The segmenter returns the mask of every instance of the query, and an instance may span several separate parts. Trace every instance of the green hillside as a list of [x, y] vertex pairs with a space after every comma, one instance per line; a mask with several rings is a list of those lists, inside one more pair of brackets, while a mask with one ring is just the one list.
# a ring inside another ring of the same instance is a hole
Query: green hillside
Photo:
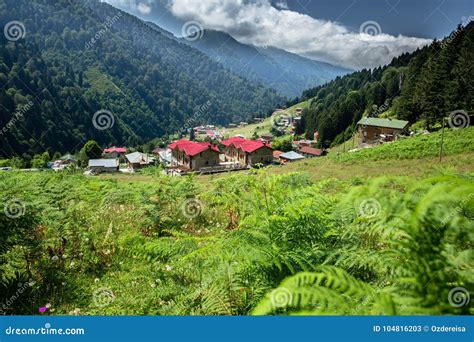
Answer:
[[243, 127], [230, 128], [226, 128], [222, 130], [225, 134], [223, 135], [231, 137], [238, 135], [242, 135], [247, 138], [252, 138], [255, 132], [259, 136], [271, 134], [271, 129], [274, 125], [275, 121], [282, 120], [280, 119], [283, 115], [292, 117], [296, 116], [296, 108], [306, 109], [309, 107], [310, 101], [305, 101], [294, 105], [275, 115], [266, 118], [263, 122], [259, 123], [254, 123], [247, 125]]
[[[331, 148], [328, 155], [291, 163], [209, 175], [167, 176], [161, 165], [144, 167], [144, 156], [136, 173], [112, 173], [86, 177], [84, 170], [69, 166], [58, 173], [45, 168], [47, 162], [59, 156], [57, 152], [77, 150], [90, 140], [78, 156], [82, 165], [101, 156], [103, 144], [127, 145], [131, 151], [146, 147], [148, 151], [202, 122], [219, 126], [262, 117], [281, 104], [281, 97], [272, 90], [245, 80], [157, 28], [97, 0], [7, 0], [0, 3], [0, 23], [20, 19], [27, 29], [26, 39], [8, 42], [0, 35], [0, 112], [0, 315], [37, 315], [40, 307], [44, 316], [98, 315], [474, 315], [469, 295], [474, 291], [474, 128], [467, 124], [469, 117], [456, 130], [451, 120], [442, 131], [439, 123], [454, 110], [473, 111], [472, 74], [474, 23], [462, 29], [451, 38], [394, 59], [389, 66], [356, 72], [309, 91], [287, 104], [289, 108], [260, 123], [223, 132], [227, 135], [263, 135], [272, 132], [272, 125], [284, 115], [296, 115], [296, 108], [303, 108], [302, 125], [295, 128], [309, 138], [318, 130], [320, 146]], [[339, 144], [354, 134], [357, 121], [364, 115], [403, 117], [424, 133], [349, 152]], [[111, 111], [116, 124], [104, 130], [96, 129], [91, 117], [99, 108]], [[207, 145], [177, 144], [187, 157], [205, 158]], [[104, 28], [104, 22], [119, 14], [113, 25]], [[31, 164], [39, 170], [21, 170], [22, 166]], [[19, 153], [23, 158], [2, 159]], [[101, 32], [96, 42], [90, 40]]]
[[[469, 306], [451, 306], [447, 294], [455, 286], [469, 288], [473, 274], [474, 212], [474, 156], [472, 148], [472, 128], [446, 132], [446, 156], [440, 164], [436, 155], [429, 152], [438, 141], [439, 135], [420, 136], [358, 152], [317, 158], [263, 170], [201, 177], [166, 177], [158, 172], [133, 175], [86, 177], [80, 174], [45, 172], [34, 173], [0, 172], [0, 202], [5, 204], [5, 211], [0, 211], [0, 252], [0, 272], [1, 300], [11, 297], [21, 282], [34, 281], [19, 301], [7, 309], [7, 314], [34, 314], [41, 305], [50, 304], [50, 314], [151, 315], [343, 314], [352, 315], [379, 314], [474, 314]], [[282, 291], [288, 297], [275, 306], [275, 296]], [[422, 152], [413, 156], [409, 146], [416, 146]], [[301, 293], [311, 294], [301, 301], [296, 300]]]
[[442, 41], [437, 41], [410, 54], [405, 54], [393, 59], [391, 64], [371, 70], [362, 70], [336, 79], [324, 85], [305, 91], [300, 99], [295, 102], [311, 100], [309, 108], [304, 114], [302, 131], [310, 138], [315, 131], [319, 131], [319, 144], [324, 147], [342, 143], [343, 137], [351, 136], [355, 129], [356, 124], [363, 116], [380, 117], [391, 117], [409, 121], [429, 130], [439, 128], [443, 117], [448, 117], [452, 111], [462, 110], [472, 115], [474, 111], [474, 88], [469, 84], [474, 76], [472, 65], [474, 58], [474, 21], [465, 27], [459, 26], [449, 37]]
[[[37, 0], [8, 0], [0, 2], [0, 21], [1, 27], [14, 20], [22, 22], [26, 31], [23, 39], [9, 41], [4, 34], [0, 36], [0, 128], [9, 127], [0, 137], [0, 157], [19, 156], [29, 160], [37, 153], [75, 152], [89, 139], [94, 139], [102, 145], [116, 145], [137, 146], [158, 137], [184, 130], [190, 124], [224, 124], [246, 120], [257, 114], [261, 116], [285, 100], [276, 92], [238, 76], [200, 52], [154, 29], [139, 19], [98, 0], [61, 1]], [[93, 117], [98, 110], [108, 110], [114, 119], [107, 117], [112, 126], [97, 130]], [[22, 116], [21, 124], [16, 124], [15, 114], [21, 111]], [[28, 110], [21, 109], [27, 105]]]
[[[395, 160], [406, 159], [419, 159], [438, 156], [440, 153], [442, 132], [438, 131], [433, 133], [410, 138], [403, 138], [391, 143], [383, 144], [374, 148], [367, 148], [354, 152], [342, 154], [332, 154], [331, 157], [335, 160], [341, 162], [356, 162], [384, 160], [391, 159]], [[453, 155], [465, 152], [474, 151], [474, 127], [457, 130], [447, 129], [445, 131], [443, 142], [443, 155]]]

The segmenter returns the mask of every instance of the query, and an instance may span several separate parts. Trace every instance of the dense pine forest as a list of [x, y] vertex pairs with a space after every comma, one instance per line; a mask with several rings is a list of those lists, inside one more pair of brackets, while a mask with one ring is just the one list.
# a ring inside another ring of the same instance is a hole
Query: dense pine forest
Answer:
[[[21, 112], [19, 123], [0, 136], [0, 155], [7, 158], [17, 155], [28, 159], [36, 153], [75, 152], [90, 138], [102, 144], [136, 145], [183, 128], [192, 116], [194, 124], [206, 123], [223, 124], [264, 115], [284, 99], [276, 92], [250, 82], [230, 72], [200, 52], [167, 36], [138, 19], [107, 4], [97, 1], [8, 0], [0, 2], [0, 22], [4, 27], [7, 22], [18, 20], [24, 24], [25, 38], [12, 42], [2, 35], [0, 39], [0, 126], [4, 127]], [[94, 113], [100, 110], [110, 111], [114, 117], [114, 127], [103, 131], [95, 129], [92, 120]]]
[[410, 54], [405, 54], [394, 59], [390, 65], [369, 70], [362, 70], [337, 79], [325, 85], [305, 91], [302, 97], [289, 103], [291, 105], [303, 100], [312, 100], [309, 109], [304, 113], [302, 124], [298, 129], [298, 133], [305, 133], [310, 139], [315, 131], [319, 132], [321, 146], [328, 147], [332, 144], [337, 144], [350, 137], [356, 128], [356, 124], [363, 116], [396, 118], [416, 123], [422, 128], [432, 129], [439, 128], [443, 117], [456, 110], [464, 110], [473, 115], [474, 105], [474, 22], [465, 27], [461, 26], [444, 40], [435, 42]]

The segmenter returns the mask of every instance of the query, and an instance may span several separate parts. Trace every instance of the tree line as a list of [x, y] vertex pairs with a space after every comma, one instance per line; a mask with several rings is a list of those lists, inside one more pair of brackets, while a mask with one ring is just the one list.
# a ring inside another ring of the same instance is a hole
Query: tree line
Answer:
[[439, 128], [442, 119], [455, 110], [463, 110], [472, 114], [474, 107], [474, 89], [472, 82], [474, 75], [473, 63], [474, 57], [474, 22], [464, 26], [460, 25], [448, 38], [441, 41], [434, 41], [431, 45], [423, 47], [412, 53], [406, 53], [396, 58], [388, 65], [369, 70], [365, 69], [336, 79], [324, 85], [305, 91], [301, 97], [289, 102], [288, 106], [307, 100], [312, 100], [309, 108], [303, 112], [301, 124], [296, 129], [296, 134], [304, 134], [310, 139], [315, 131], [319, 132], [319, 144], [324, 147], [340, 143], [351, 136], [355, 130], [357, 122], [364, 116], [397, 118], [414, 123], [418, 122], [421, 127], [430, 130]]

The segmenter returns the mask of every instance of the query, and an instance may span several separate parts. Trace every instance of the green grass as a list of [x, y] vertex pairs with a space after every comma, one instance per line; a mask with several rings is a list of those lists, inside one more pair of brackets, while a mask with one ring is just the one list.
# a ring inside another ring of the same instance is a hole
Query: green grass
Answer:
[[[79, 173], [40, 172], [36, 173], [0, 172], [0, 203], [8, 207], [14, 199], [24, 205], [24, 215], [13, 219], [0, 212], [0, 270], [3, 302], [14, 294], [19, 284], [31, 279], [37, 282], [6, 310], [8, 314], [35, 314], [40, 306], [51, 304], [50, 314], [225, 315], [269, 314], [472, 314], [472, 308], [450, 306], [446, 299], [450, 289], [456, 286], [466, 287], [472, 276], [474, 154], [471, 129], [446, 132], [446, 156], [440, 165], [436, 156], [427, 152], [440, 136], [422, 136], [362, 151], [362, 158], [353, 158], [353, 153], [311, 159], [267, 169], [199, 177], [166, 177], [157, 172], [146, 174], [86, 177]], [[301, 292], [311, 291], [311, 298], [318, 299], [321, 293], [328, 306], [319, 306], [311, 302], [290, 302], [277, 310], [271, 306], [273, 288], [287, 287], [296, 299]], [[359, 215], [363, 203], [374, 203], [379, 215], [367, 218]], [[313, 287], [302, 286], [311, 278]], [[419, 148], [414, 156], [412, 146]]]
[[[221, 128], [222, 133], [227, 137], [233, 137], [231, 136], [241, 135], [249, 139], [250, 139], [256, 131], [259, 136], [271, 134], [270, 131], [274, 121], [276, 117], [270, 117], [265, 119], [262, 123], [253, 123], [248, 125], [244, 127], [230, 128]], [[295, 105], [287, 109], [276, 116], [284, 115], [295, 116], [296, 114], [296, 108], [300, 108], [305, 109], [309, 107], [310, 100], [308, 100]]]
[[248, 139], [252, 138], [254, 131], [260, 136], [265, 135], [269, 135], [273, 122], [273, 118], [266, 118], [263, 122], [259, 123], [254, 123], [243, 127], [229, 128], [222, 128], [221, 133], [226, 137], [232, 137], [237, 135], [241, 135]]
[[[346, 152], [342, 153], [342, 144], [331, 150], [328, 156], [308, 159], [280, 166], [270, 166], [267, 171], [271, 174], [284, 174], [290, 172], [300, 172], [308, 174], [313, 181], [317, 181], [329, 178], [334, 178], [346, 180], [358, 177], [363, 178], [371, 178], [384, 175], [403, 175], [415, 177], [425, 177], [436, 172], [440, 169], [449, 169], [469, 173], [474, 172], [474, 127], [461, 130], [445, 130], [444, 157], [439, 163], [439, 154], [440, 132], [429, 135], [422, 135], [354, 152], [347, 152], [349, 147], [347, 142]], [[198, 177], [198, 182], [205, 188], [211, 179], [227, 178], [228, 174]]]
[[350, 150], [358, 148], [359, 144], [361, 140], [358, 133], [354, 134], [351, 138], [340, 144], [332, 147], [328, 149], [329, 153], [342, 153], [347, 152]]
[[[339, 162], [349, 162], [370, 160], [372, 161], [394, 159], [392, 160], [409, 159], [420, 159], [438, 156], [440, 152], [441, 140], [441, 131], [426, 135], [422, 135], [410, 138], [403, 138], [391, 143], [388, 143], [372, 148], [363, 149], [356, 152], [338, 154], [334, 154], [330, 157]], [[470, 127], [464, 129], [456, 130], [446, 129], [444, 137], [444, 155], [452, 155], [461, 153], [474, 151], [474, 127]]]
[[85, 77], [87, 81], [91, 84], [91, 88], [96, 92], [103, 94], [108, 92], [112, 92], [118, 95], [122, 95], [121, 91], [109, 77], [96, 68], [89, 68], [85, 73]]
[[286, 113], [293, 116], [296, 115], [296, 109], [298, 108], [302, 108], [303, 110], [308, 108], [311, 100], [307, 100], [292, 106], [286, 109], [285, 112]]
[[[0, 245], [9, 247], [1, 253], [0, 280], [8, 298], [18, 287], [17, 283], [32, 279], [36, 284], [8, 309], [11, 314], [34, 314], [40, 306], [51, 304], [49, 314], [170, 315], [243, 315], [253, 313], [276, 313], [270, 305], [272, 290], [288, 277], [297, 276], [299, 272], [327, 272], [318, 268], [324, 264], [337, 267], [334, 275], [323, 273], [325, 277], [338, 277], [336, 284], [348, 280], [347, 272], [358, 280], [361, 292], [381, 287], [394, 302], [385, 308], [365, 301], [366, 291], [351, 299], [356, 302], [344, 306], [344, 294], [331, 294], [331, 301], [343, 301], [333, 308], [320, 309], [316, 314], [403, 314], [442, 313], [461, 314], [463, 309], [451, 307], [439, 299], [425, 308], [403, 304], [411, 297], [416, 303], [424, 298], [415, 290], [426, 281], [424, 272], [400, 263], [400, 256], [390, 254], [403, 249], [397, 235], [408, 236], [421, 244], [418, 250], [429, 250], [429, 242], [443, 237], [444, 230], [403, 232], [405, 222], [416, 228], [419, 221], [437, 225], [448, 215], [455, 223], [450, 229], [457, 229], [448, 245], [435, 244], [445, 252], [433, 255], [407, 251], [412, 259], [434, 270], [428, 274], [439, 274], [440, 264], [450, 270], [450, 283], [438, 278], [431, 280], [429, 291], [440, 291], [439, 297], [445, 299], [452, 283], [463, 287], [469, 276], [469, 258], [464, 256], [472, 244], [472, 237], [466, 236], [472, 224], [468, 219], [470, 202], [464, 198], [472, 190], [472, 178], [449, 173], [425, 180], [418, 180], [410, 176], [339, 180], [332, 178], [314, 182], [307, 175], [291, 173], [272, 175], [261, 171], [254, 174], [235, 173], [228, 177], [211, 179], [205, 189], [199, 189], [195, 178], [183, 178], [131, 176], [118, 180], [110, 176], [93, 178], [70, 174], [9, 172], [0, 175], [0, 201], [5, 204], [15, 198], [25, 204], [24, 216], [12, 219], [0, 212], [0, 224], [13, 229]], [[357, 216], [357, 208], [368, 199], [378, 202], [384, 212], [397, 216], [388, 222], [385, 214], [369, 221]], [[417, 282], [406, 286], [396, 274], [409, 272]], [[289, 303], [288, 313], [314, 307], [310, 302], [303, 307]], [[421, 203], [429, 209], [414, 211], [413, 204]], [[435, 209], [437, 214], [428, 220], [423, 215]], [[400, 298], [396, 286], [404, 287], [404, 297]], [[193, 202], [201, 208], [194, 217]], [[290, 287], [296, 296], [300, 288]], [[438, 200], [430, 204], [436, 193]]]

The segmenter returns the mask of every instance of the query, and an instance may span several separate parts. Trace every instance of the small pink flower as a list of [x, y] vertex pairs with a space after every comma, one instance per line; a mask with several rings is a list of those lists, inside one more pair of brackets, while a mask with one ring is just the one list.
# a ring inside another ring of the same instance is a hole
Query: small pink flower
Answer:
[[41, 313], [45, 313], [47, 311], [48, 307], [46, 306], [42, 307], [40, 307], [38, 311]]

